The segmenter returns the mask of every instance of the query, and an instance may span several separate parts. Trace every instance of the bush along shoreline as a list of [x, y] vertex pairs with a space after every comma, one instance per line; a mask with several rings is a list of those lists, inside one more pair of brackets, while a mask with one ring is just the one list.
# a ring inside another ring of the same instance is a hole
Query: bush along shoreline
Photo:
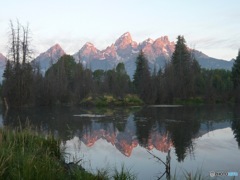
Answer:
[[81, 106], [91, 106], [102, 107], [106, 107], [111, 106], [109, 107], [116, 106], [123, 106], [121, 107], [128, 106], [140, 106], [144, 105], [144, 102], [136, 95], [129, 94], [122, 98], [117, 98], [111, 95], [95, 96], [97, 97], [90, 96], [86, 98], [85, 98], [78, 104]]

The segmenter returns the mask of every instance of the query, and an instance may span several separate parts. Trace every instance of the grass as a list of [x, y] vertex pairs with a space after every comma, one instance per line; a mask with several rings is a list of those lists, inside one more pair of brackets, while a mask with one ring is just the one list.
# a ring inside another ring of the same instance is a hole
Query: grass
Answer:
[[119, 172], [115, 167], [113, 178], [115, 180], [134, 180], [138, 178], [133, 174], [129, 171], [131, 170], [125, 168], [123, 164], [121, 167], [121, 169]]
[[202, 173], [202, 170], [197, 170], [196, 172], [192, 173], [190, 173], [186, 171], [184, 172], [184, 176], [186, 180], [204, 180], [208, 178], [209, 177], [204, 177]]
[[13, 130], [7, 129], [9, 128], [0, 129], [0, 179], [65, 179], [95, 179], [95, 176], [83, 170], [79, 170], [76, 168], [71, 171], [69, 171], [64, 162], [62, 158], [60, 147], [60, 142], [54, 139], [53, 135], [44, 136], [37, 133], [28, 127], [29, 128], [21, 129], [21, 128]]
[[8, 128], [0, 129], [0, 179], [10, 180], [13, 179], [33, 179], [40, 180], [44, 179], [73, 180], [106, 180], [110, 179], [123, 180], [131, 180], [136, 179], [134, 175], [131, 174], [129, 170], [126, 170], [123, 166], [120, 171], [115, 170], [113, 174], [109, 171], [105, 170], [98, 170], [97, 174], [93, 174], [86, 171], [80, 166], [74, 163], [66, 164], [64, 161], [64, 154], [62, 154], [62, 150], [60, 148], [60, 141], [56, 140], [53, 135], [43, 135], [38, 133], [28, 126], [23, 129], [21, 127], [13, 130]]
[[[110, 171], [106, 169], [100, 170], [95, 174], [90, 173], [86, 171], [80, 166], [74, 163], [66, 164], [64, 161], [64, 155], [60, 147], [60, 141], [55, 139], [53, 135], [43, 135], [38, 133], [28, 126], [23, 129], [21, 127], [13, 130], [8, 128], [0, 129], [0, 179], [8, 180], [15, 179], [33, 179], [40, 180], [42, 179], [75, 180], [112, 180], [110, 179], [119, 180], [133, 180], [137, 179], [136, 175], [122, 165], [120, 170], [115, 169]], [[210, 178], [203, 175], [202, 171], [197, 170], [196, 172], [192, 172], [190, 173], [186, 171], [183, 172], [183, 179], [190, 180], [204, 180]], [[171, 179], [177, 179], [176, 170]]]

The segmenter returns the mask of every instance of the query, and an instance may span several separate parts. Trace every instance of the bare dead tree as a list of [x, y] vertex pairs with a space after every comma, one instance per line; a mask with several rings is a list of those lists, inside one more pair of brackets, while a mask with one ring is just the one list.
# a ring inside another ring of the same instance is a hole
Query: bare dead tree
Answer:
[[15, 64], [16, 60], [16, 49], [15, 51], [16, 44], [16, 39], [15, 35], [16, 35], [13, 23], [10, 19], [10, 30], [11, 28], [10, 37], [10, 42], [11, 46], [10, 47], [9, 53], [10, 59], [11, 57]]
[[22, 60], [23, 64], [25, 64], [27, 60], [27, 58], [30, 54], [32, 52], [30, 52], [28, 44], [29, 44], [29, 27], [27, 24], [26, 28], [22, 26], [23, 35], [22, 48]]
[[20, 63], [25, 64], [32, 56], [32, 50], [28, 47], [30, 46], [29, 25], [25, 26], [21, 25], [19, 21], [17, 19], [16, 27], [14, 24], [12, 20], [10, 20], [10, 24], [9, 43], [9, 50], [8, 54], [9, 60], [13, 61], [15, 65], [15, 63]]
[[20, 45], [20, 25], [19, 21], [17, 21], [16, 36], [17, 36], [16, 39], [16, 62], [19, 63], [20, 63], [20, 48], [21, 50]]
[[27, 62], [31, 56], [31, 52], [29, 48], [29, 40], [30, 42], [29, 34], [29, 30], [28, 26], [23, 27], [17, 19], [16, 23], [10, 20], [9, 45], [8, 43], [9, 48], [8, 53], [8, 58], [9, 66], [6, 66], [4, 73], [3, 93], [4, 95], [6, 107], [27, 105], [32, 97], [31, 86], [33, 77], [32, 70], [32, 66]]

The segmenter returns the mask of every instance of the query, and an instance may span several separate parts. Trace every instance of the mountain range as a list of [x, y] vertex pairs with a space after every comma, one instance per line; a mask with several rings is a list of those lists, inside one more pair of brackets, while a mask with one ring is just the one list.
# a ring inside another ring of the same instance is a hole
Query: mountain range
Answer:
[[[127, 72], [132, 79], [136, 66], [135, 65], [136, 58], [141, 49], [143, 51], [149, 62], [149, 67], [153, 70], [155, 66], [157, 69], [164, 68], [165, 64], [169, 62], [174, 51], [175, 47], [175, 43], [170, 41], [167, 36], [160, 37], [154, 40], [150, 38], [147, 39], [142, 42], [138, 43], [132, 39], [131, 35], [128, 31], [121, 36], [112, 44], [105, 49], [101, 50], [97, 49], [93, 44], [89, 42], [85, 43], [83, 47], [77, 52], [73, 54], [75, 61], [83, 63], [85, 67], [91, 68], [94, 72], [94, 70], [99, 69], [107, 70], [116, 67], [119, 62], [123, 62], [125, 66]], [[52, 64], [56, 63], [59, 58], [63, 55], [66, 54], [59, 44], [56, 44], [49, 49], [45, 52], [41, 53], [37, 58], [32, 61], [33, 64], [39, 64], [41, 70], [43, 74]], [[197, 50], [191, 50], [197, 60], [202, 68], [213, 69], [224, 69], [231, 70], [234, 61], [228, 61], [207, 56], [207, 55]], [[1, 61], [1, 55], [0, 58]]]

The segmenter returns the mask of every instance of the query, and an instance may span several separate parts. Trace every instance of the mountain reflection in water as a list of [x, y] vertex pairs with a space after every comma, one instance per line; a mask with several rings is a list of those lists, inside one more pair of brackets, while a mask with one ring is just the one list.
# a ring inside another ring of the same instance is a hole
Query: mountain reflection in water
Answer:
[[[125, 156], [121, 157], [128, 166], [128, 161], [125, 157], [140, 163], [146, 163], [150, 155], [142, 152], [149, 150], [156, 153], [164, 159], [169, 149], [173, 149], [171, 155], [173, 164], [183, 167], [188, 170], [193, 168], [201, 167], [203, 164], [198, 157], [207, 157], [206, 153], [209, 153], [208, 149], [212, 149], [210, 142], [215, 138], [211, 135], [206, 146], [205, 138], [203, 144], [199, 144], [201, 137], [205, 137], [215, 131], [219, 137], [224, 129], [228, 128], [226, 132], [232, 137], [231, 143], [237, 144], [238, 147], [226, 145], [217, 151], [219, 147], [215, 145], [215, 156], [220, 158], [217, 160], [213, 159], [210, 164], [224, 169], [225, 165], [219, 166], [220, 162], [230, 163], [231, 159], [223, 159], [223, 149], [225, 157], [227, 153], [231, 154], [233, 161], [235, 153], [239, 154], [240, 134], [240, 112], [238, 106], [231, 106], [217, 105], [213, 106], [177, 106], [173, 107], [165, 106], [156, 106], [140, 108], [92, 109], [83, 109], [76, 107], [40, 108], [35, 108], [9, 111], [7, 115], [3, 115], [3, 125], [15, 127], [19, 125], [19, 121], [23, 125], [27, 118], [33, 126], [46, 132], [50, 131], [62, 140], [63, 144], [67, 144], [72, 141], [79, 140], [79, 144], [83, 143], [86, 150], [85, 153], [89, 153], [92, 148], [95, 154], [99, 154], [103, 151], [102, 155], [110, 155], [113, 150], [109, 145]], [[145, 159], [143, 162], [135, 158], [136, 153], [144, 153], [139, 158]], [[205, 168], [208, 172], [215, 169], [206, 169], [211, 167], [206, 165]], [[149, 165], [153, 169], [157, 169], [156, 162], [155, 165]], [[233, 163], [227, 167], [232, 168], [237, 165]], [[95, 163], [97, 166], [97, 160], [89, 159]], [[149, 173], [154, 171], [148, 168]], [[105, 149], [99, 145], [104, 144]], [[90, 113], [90, 116], [85, 115]], [[139, 165], [135, 164], [136, 168]]]
[[[87, 129], [85, 131], [85, 128], [81, 134], [83, 135], [79, 135], [80, 139], [86, 146], [90, 147], [94, 145], [94, 143], [100, 139], [103, 139], [110, 143], [114, 146], [123, 154], [128, 157], [131, 155], [133, 148], [137, 147], [139, 145], [139, 141], [136, 135], [136, 131], [134, 127], [134, 124], [133, 119], [129, 118], [126, 123], [125, 126], [124, 131], [120, 131], [116, 128], [114, 128], [113, 124], [110, 123], [105, 125], [105, 127], [99, 126], [99, 123], [93, 122], [91, 126], [91, 130]], [[151, 151], [154, 147], [155, 148], [160, 151], [165, 152], [169, 150], [172, 145], [170, 138], [167, 133], [163, 134], [159, 132], [155, 131], [152, 131], [147, 138], [147, 144], [145, 144], [145, 148], [146, 148]]]

